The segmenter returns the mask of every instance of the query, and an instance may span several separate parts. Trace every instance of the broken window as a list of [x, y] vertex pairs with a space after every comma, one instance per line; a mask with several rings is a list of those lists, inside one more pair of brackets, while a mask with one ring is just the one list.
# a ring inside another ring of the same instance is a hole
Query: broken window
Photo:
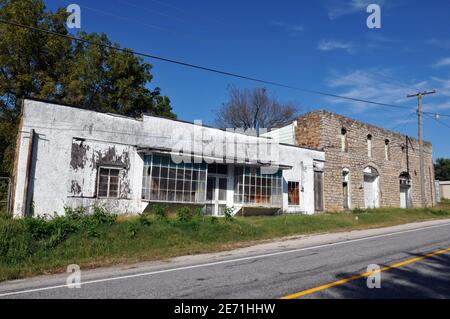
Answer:
[[150, 201], [173, 202], [177, 202], [200, 203], [205, 202], [206, 191], [206, 171], [207, 167], [206, 163], [197, 164], [185, 163], [176, 164], [171, 160], [170, 156], [158, 155], [146, 155], [144, 159], [144, 168], [143, 181], [142, 198]]
[[234, 203], [241, 204], [261, 205], [278, 207], [282, 205], [282, 171], [280, 170], [274, 174], [262, 174], [260, 168], [252, 167], [235, 167], [234, 190]]
[[97, 194], [99, 198], [118, 198], [119, 194], [119, 179], [120, 169], [112, 168], [100, 167], [99, 171], [98, 184], [98, 190]]
[[294, 182], [290, 181], [289, 183], [288, 181], [288, 204], [291, 206], [296, 206], [300, 205], [300, 183], [298, 182]]

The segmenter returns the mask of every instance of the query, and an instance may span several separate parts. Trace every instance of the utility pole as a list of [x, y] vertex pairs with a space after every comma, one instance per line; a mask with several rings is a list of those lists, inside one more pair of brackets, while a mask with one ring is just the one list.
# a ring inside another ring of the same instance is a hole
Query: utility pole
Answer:
[[425, 174], [423, 146], [423, 119], [422, 100], [425, 95], [435, 94], [437, 90], [428, 91], [420, 92], [413, 94], [407, 95], [407, 98], [416, 97], [418, 98], [418, 124], [419, 146], [419, 162], [420, 179], [421, 199], [422, 207], [425, 208], [427, 204], [425, 189]]

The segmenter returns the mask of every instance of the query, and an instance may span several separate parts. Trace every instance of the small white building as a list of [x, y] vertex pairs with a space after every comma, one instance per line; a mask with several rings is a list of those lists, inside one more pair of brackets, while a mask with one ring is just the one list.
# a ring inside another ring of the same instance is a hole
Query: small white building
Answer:
[[257, 137], [247, 132], [226, 131], [186, 122], [145, 115], [140, 118], [132, 118], [111, 114], [101, 113], [43, 101], [27, 99], [23, 101], [23, 113], [18, 139], [13, 187], [13, 212], [16, 217], [41, 215], [56, 212], [62, 215], [65, 207], [87, 207], [102, 206], [114, 213], [142, 213], [150, 202], [196, 204], [204, 207], [205, 213], [219, 216], [223, 214], [225, 207], [233, 208], [233, 214], [253, 209], [312, 214], [323, 206], [323, 170], [325, 155], [319, 150], [277, 143], [277, 138]]
[[450, 199], [450, 181], [441, 181], [439, 182], [440, 190], [440, 195], [442, 199]]

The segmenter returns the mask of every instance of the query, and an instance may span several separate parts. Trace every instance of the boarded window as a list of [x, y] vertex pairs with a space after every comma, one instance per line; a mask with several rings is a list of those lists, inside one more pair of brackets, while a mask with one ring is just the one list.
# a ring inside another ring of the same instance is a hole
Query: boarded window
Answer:
[[347, 153], [348, 151], [348, 145], [347, 134], [347, 130], [344, 128], [342, 128], [341, 131], [341, 151]]
[[385, 141], [385, 160], [390, 160], [390, 142], [387, 138]]
[[368, 157], [371, 158], [372, 158], [372, 135], [369, 134], [367, 137], [367, 145]]
[[97, 193], [99, 198], [117, 198], [119, 194], [119, 177], [120, 169], [112, 168], [105, 168], [101, 167], [99, 171], [98, 186], [98, 191]]
[[288, 182], [288, 204], [291, 206], [296, 206], [300, 205], [300, 183], [298, 182]]

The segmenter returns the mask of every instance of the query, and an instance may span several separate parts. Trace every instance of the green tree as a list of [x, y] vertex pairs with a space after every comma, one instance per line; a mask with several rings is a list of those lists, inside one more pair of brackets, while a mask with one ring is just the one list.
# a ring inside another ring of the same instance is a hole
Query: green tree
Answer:
[[[113, 50], [101, 46], [88, 44], [66, 38], [0, 23], [0, 175], [10, 175], [12, 168], [17, 128], [20, 115], [20, 98], [27, 97], [41, 98], [79, 106], [83, 108], [132, 116], [138, 116], [147, 113], [173, 118], [177, 117], [172, 112], [169, 98], [161, 95], [160, 88], [148, 88], [153, 78], [151, 71], [152, 66], [130, 52]], [[64, 34], [69, 34], [65, 24], [67, 16], [64, 8], [54, 12], [47, 10], [42, 0], [0, 0], [0, 18]], [[82, 32], [77, 35], [79, 38], [120, 48], [118, 44], [112, 43], [105, 34], [88, 33]]]
[[437, 180], [446, 181], [450, 181], [450, 159], [438, 158], [434, 166], [435, 166], [435, 177]]

